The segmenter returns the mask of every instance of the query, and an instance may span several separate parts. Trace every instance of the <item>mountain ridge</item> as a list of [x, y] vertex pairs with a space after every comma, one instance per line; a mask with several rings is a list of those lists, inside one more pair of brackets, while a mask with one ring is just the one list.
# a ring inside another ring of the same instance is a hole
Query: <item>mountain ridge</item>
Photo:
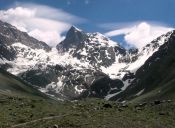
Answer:
[[[141, 68], [137, 70], [135, 79], [136, 78], [126, 90], [117, 96], [112, 98], [112, 100], [119, 99], [133, 99], [137, 97], [138, 92], [140, 92], [139, 97], [142, 95], [143, 95], [143, 99], [163, 98], [173, 98], [174, 96], [173, 91], [175, 87], [174, 86], [174, 70], [175, 72], [174, 65], [174, 58], [175, 52], [174, 54], [175, 44], [175, 31], [173, 30], [168, 40], [167, 39], [163, 45], [159, 47], [159, 50], [154, 53], [151, 57], [146, 60], [145, 64], [141, 66]], [[171, 33], [166, 33], [169, 34]]]
[[[109, 99], [117, 95], [123, 91], [134, 81], [136, 72], [145, 62], [148, 58], [154, 54], [165, 41], [169, 39], [169, 36], [171, 36], [172, 32], [166, 34], [159, 37], [141, 49], [131, 49], [127, 50], [121, 46], [117, 43], [111, 40], [103, 35], [99, 33], [87, 33], [73, 26], [68, 32], [65, 39], [62, 42], [58, 43], [57, 47], [52, 49], [45, 44], [37, 49], [32, 47], [25, 43], [26, 39], [21, 37], [21, 42], [16, 42], [12, 40], [10, 43], [6, 41], [1, 42], [2, 50], [5, 51], [0, 53], [1, 58], [0, 63], [1, 67], [5, 67], [6, 70], [11, 73], [16, 75], [26, 81], [37, 87], [42, 91], [50, 95], [65, 99], [73, 99], [81, 96], [82, 92], [86, 92], [90, 95], [96, 96], [102, 98]], [[12, 26], [5, 26], [1, 21], [1, 27], [5, 27], [0, 33], [4, 33], [4, 29]], [[38, 41], [33, 42], [36, 46], [40, 46], [40, 42]], [[16, 30], [18, 29], [13, 29], [14, 33], [21, 33], [22, 35], [26, 35]], [[2, 54], [6, 52], [7, 53], [13, 52], [10, 54], [10, 58], [4, 54]], [[107, 81], [102, 87], [100, 80], [102, 81], [106, 80]], [[30, 41], [30, 40], [34, 38], [27, 36], [25, 37]], [[6, 39], [6, 36], [1, 36], [1, 39]], [[116, 83], [113, 87], [113, 82]], [[42, 48], [45, 46], [46, 45], [46, 48]]]

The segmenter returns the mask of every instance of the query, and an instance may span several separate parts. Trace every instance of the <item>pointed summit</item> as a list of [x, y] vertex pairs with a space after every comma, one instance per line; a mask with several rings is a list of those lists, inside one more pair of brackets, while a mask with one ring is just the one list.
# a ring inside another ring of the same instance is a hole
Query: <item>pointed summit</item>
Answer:
[[[68, 31], [66, 35], [66, 38], [73, 38], [73, 37], [77, 39], [80, 38], [81, 38], [81, 36], [85, 34], [83, 31], [74, 26], [72, 26]], [[77, 41], [77, 40], [76, 39], [76, 41]]]
[[70, 26], [72, 27], [68, 30], [71, 31], [77, 31], [81, 32], [82, 30], [73, 25], [74, 26]]
[[60, 48], [65, 50], [69, 50], [67, 49], [75, 47], [77, 46], [87, 38], [87, 34], [83, 31], [74, 26], [72, 26], [69, 30], [66, 35], [66, 37], [62, 42], [57, 45], [57, 49], [61, 49]]

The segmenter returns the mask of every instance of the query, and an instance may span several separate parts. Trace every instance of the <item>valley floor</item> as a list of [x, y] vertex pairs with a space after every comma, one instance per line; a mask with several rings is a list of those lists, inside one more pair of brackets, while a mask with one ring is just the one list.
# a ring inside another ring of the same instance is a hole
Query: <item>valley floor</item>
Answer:
[[98, 99], [86, 99], [81, 101], [73, 102], [67, 102], [69, 101], [61, 102], [57, 102], [50, 100], [43, 100], [42, 98], [34, 97], [20, 97], [0, 96], [0, 128], [51, 128], [112, 128], [175, 128], [175, 101], [156, 102], [149, 102], [142, 104], [133, 104], [131, 103], [127, 105], [123, 105], [112, 102], [102, 100]]

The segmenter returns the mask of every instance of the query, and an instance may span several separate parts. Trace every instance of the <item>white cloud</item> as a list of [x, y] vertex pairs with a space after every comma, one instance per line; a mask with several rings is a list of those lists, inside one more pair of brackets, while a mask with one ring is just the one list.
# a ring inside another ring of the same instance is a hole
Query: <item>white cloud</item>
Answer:
[[24, 31], [28, 33], [30, 35], [38, 39], [39, 40], [46, 42], [47, 44], [51, 46], [56, 46], [64, 37], [61, 35], [70, 28], [72, 24], [80, 23], [86, 21], [83, 19], [68, 13], [60, 9], [58, 9], [43, 5], [27, 4], [20, 4], [22, 5], [6, 10], [0, 10], [0, 19], [9, 23], [10, 23], [22, 31]]
[[111, 37], [120, 35], [124, 35], [124, 40], [130, 45], [136, 46], [136, 47], [140, 48], [144, 46], [148, 43], [150, 42], [159, 36], [168, 32], [169, 30], [170, 32], [173, 28], [168, 27], [161, 25], [153, 24], [145, 22], [141, 22], [139, 23], [135, 23], [135, 25], [134, 26], [132, 22], [132, 25], [127, 24], [127, 26], [122, 28], [105, 33], [106, 36]]
[[58, 41], [61, 41], [65, 38], [63, 36], [59, 35], [57, 31], [42, 31], [38, 29], [36, 29], [32, 30], [30, 33], [29, 31], [29, 35], [34, 37], [38, 39], [39, 40], [41, 40], [45, 42], [48, 42], [50, 46], [54, 46], [58, 44]]

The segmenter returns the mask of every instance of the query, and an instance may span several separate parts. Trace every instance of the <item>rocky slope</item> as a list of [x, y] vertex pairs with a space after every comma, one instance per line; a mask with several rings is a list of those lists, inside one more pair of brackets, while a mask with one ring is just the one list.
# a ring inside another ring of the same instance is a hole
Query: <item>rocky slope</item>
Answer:
[[36, 49], [43, 49], [47, 51], [51, 50], [51, 48], [45, 43], [41, 41], [39, 41], [34, 38], [29, 36], [27, 33], [19, 31], [18, 29], [11, 25], [5, 22], [0, 21], [0, 42], [3, 44], [7, 44], [5, 45], [9, 46], [13, 44], [16, 42], [20, 42], [25, 45], [31, 48]]
[[141, 100], [168, 98], [174, 98], [174, 94], [175, 88], [174, 84], [175, 82], [175, 55], [175, 31], [173, 31], [166, 34], [169, 37], [162, 46], [159, 47], [158, 51], [153, 54], [149, 59], [147, 59], [143, 66], [137, 70], [136, 75], [135, 73], [135, 78], [131, 83], [131, 84], [126, 90], [112, 98], [110, 99], [113, 100], [119, 99], [122, 100], [128, 100], [136, 98], [143, 99]]

